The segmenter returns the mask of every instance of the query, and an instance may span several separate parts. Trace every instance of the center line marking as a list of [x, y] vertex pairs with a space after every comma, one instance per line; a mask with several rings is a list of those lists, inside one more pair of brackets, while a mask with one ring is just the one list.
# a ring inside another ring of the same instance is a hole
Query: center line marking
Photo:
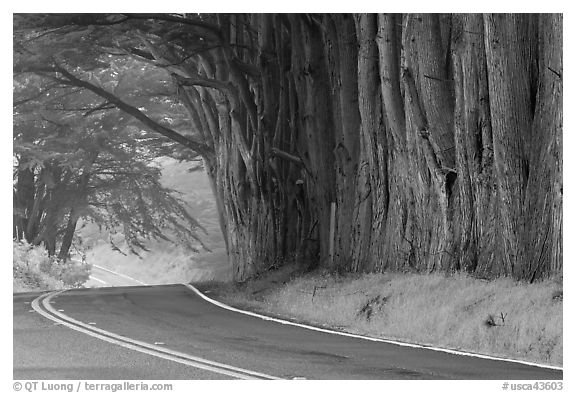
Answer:
[[92, 279], [103, 284], [107, 285], [107, 282], [104, 281], [95, 277], [91, 276], [90, 275], [90, 279]]
[[32, 302], [33, 309], [46, 318], [77, 331], [110, 343], [129, 349], [186, 365], [197, 368], [240, 379], [281, 379], [277, 377], [205, 359], [166, 348], [163, 348], [116, 334], [84, 323], [68, 316], [54, 309], [49, 303], [52, 298], [61, 294], [67, 290], [62, 290], [41, 295]]

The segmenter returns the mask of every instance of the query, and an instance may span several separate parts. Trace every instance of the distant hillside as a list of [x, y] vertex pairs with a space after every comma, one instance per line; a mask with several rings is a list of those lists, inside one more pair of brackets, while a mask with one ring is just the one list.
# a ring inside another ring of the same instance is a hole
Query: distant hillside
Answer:
[[206, 230], [207, 234], [200, 233], [202, 241], [211, 251], [190, 252], [181, 247], [166, 241], [150, 241], [145, 245], [152, 251], [139, 253], [141, 257], [128, 253], [121, 244], [117, 244], [127, 255], [114, 251], [106, 241], [107, 235], [98, 232], [96, 226], [86, 225], [81, 231], [82, 235], [86, 240], [86, 245], [92, 248], [87, 254], [87, 261], [131, 276], [151, 284], [158, 284], [209, 280], [228, 281], [231, 277], [230, 269], [227, 264], [227, 258], [223, 239], [218, 222], [216, 204], [205, 172], [201, 171], [188, 172], [195, 165], [166, 158], [159, 161], [162, 168], [162, 185], [180, 192], [180, 198], [186, 201], [188, 210], [193, 217], [197, 219]]

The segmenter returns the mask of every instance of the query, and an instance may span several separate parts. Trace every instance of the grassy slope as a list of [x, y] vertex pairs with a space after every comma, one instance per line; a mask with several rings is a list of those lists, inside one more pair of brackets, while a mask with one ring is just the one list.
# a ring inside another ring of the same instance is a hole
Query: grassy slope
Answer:
[[[551, 280], [531, 285], [521, 284], [508, 279], [500, 279], [488, 282], [461, 275], [446, 277], [441, 275], [391, 274], [378, 275], [374, 274], [340, 276], [324, 275], [316, 273], [291, 278], [274, 277], [241, 285], [206, 285], [224, 302], [242, 307], [360, 334], [394, 339], [510, 358], [528, 360], [554, 365], [562, 365], [562, 282]], [[495, 325], [488, 322], [490, 315]]]
[[[192, 165], [185, 163], [179, 163], [173, 160], [164, 160], [163, 166], [162, 184], [183, 193], [179, 196], [188, 203], [189, 211], [207, 231], [207, 235], [202, 235], [202, 240], [212, 252], [202, 251], [198, 253], [193, 253], [166, 241], [149, 241], [146, 246], [152, 251], [139, 253], [141, 257], [131, 254], [125, 256], [111, 249], [109, 245], [103, 240], [96, 241], [94, 246], [87, 254], [87, 261], [131, 276], [151, 284], [177, 283], [204, 280], [226, 281], [230, 279], [230, 270], [227, 264], [226, 252], [218, 222], [215, 202], [205, 173], [201, 171], [191, 172], [186, 171]], [[93, 233], [88, 235], [88, 231], [94, 231], [94, 228], [84, 228], [85, 236], [93, 238], [98, 236]]]

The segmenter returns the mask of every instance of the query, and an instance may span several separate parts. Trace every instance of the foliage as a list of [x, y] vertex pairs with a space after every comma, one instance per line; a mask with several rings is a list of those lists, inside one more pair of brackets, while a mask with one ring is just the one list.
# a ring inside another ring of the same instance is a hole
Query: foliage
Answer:
[[[93, 243], [86, 255], [86, 261], [130, 276], [149, 284], [169, 284], [196, 281], [203, 279], [213, 278], [228, 282], [231, 278], [231, 270], [226, 258], [226, 252], [219, 226], [216, 205], [206, 174], [200, 171], [188, 172], [194, 167], [192, 163], [181, 162], [171, 159], [161, 159], [158, 163], [162, 168], [162, 174], [161, 181], [164, 186], [178, 190], [185, 201], [190, 214], [196, 218], [206, 230], [206, 234], [202, 233], [198, 234], [209, 250], [201, 250], [197, 253], [192, 254], [184, 247], [161, 240], [154, 240], [146, 242], [146, 248], [151, 251], [139, 253], [141, 257], [128, 253], [124, 241], [119, 241], [114, 243], [123, 253], [113, 251], [110, 246], [101, 240]], [[85, 239], [92, 239], [96, 237], [94, 233], [90, 233], [91, 226], [88, 225], [77, 232]]]
[[[145, 248], [143, 241], [150, 238], [173, 239], [194, 251], [200, 242], [196, 235], [197, 221], [188, 214], [179, 196], [159, 183], [160, 171], [155, 163], [157, 156], [168, 155], [181, 159], [194, 159], [196, 153], [179, 149], [175, 144], [143, 130], [134, 119], [88, 91], [58, 84], [37, 74], [17, 73], [14, 77], [14, 180], [15, 237], [24, 238], [35, 244], [45, 243], [51, 255], [56, 253], [56, 244], [62, 244], [59, 256], [65, 259], [71, 244], [63, 238], [76, 236], [66, 232], [74, 231], [78, 220], [89, 221], [110, 232], [123, 234], [133, 253]], [[151, 116], [161, 118], [160, 122], [176, 127], [185, 127], [181, 105], [170, 99], [171, 82], [164, 71], [120, 57], [100, 70], [91, 65], [91, 77], [106, 86], [114, 85], [117, 93], [135, 105], [141, 105], [143, 100], [148, 102], [147, 111]], [[49, 44], [45, 41], [39, 47], [53, 55], [53, 46], [64, 48], [66, 40], [51, 39]], [[26, 56], [27, 61], [38, 61], [38, 57]], [[126, 90], [134, 83], [141, 88]], [[81, 58], [86, 60], [93, 57], [84, 53]]]
[[22, 241], [13, 241], [13, 276], [15, 284], [15, 291], [73, 288], [82, 287], [84, 283], [88, 280], [91, 272], [91, 265], [70, 260], [66, 262], [59, 261], [54, 257], [50, 257], [46, 249], [41, 246], [32, 246], [24, 240]]

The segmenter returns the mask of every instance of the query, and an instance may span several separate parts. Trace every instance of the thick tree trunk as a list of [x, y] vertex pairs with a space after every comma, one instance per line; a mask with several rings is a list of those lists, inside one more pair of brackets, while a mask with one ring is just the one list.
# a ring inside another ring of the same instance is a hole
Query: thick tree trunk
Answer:
[[456, 100], [455, 119], [456, 167], [458, 175], [458, 205], [455, 212], [455, 234], [457, 246], [455, 253], [458, 268], [468, 272], [475, 272], [483, 276], [498, 273], [496, 257], [498, 253], [496, 240], [498, 228], [494, 225], [496, 204], [495, 181], [493, 177], [493, 145], [489, 105], [488, 82], [483, 35], [483, 20], [480, 14], [455, 15], [457, 26], [452, 33], [457, 37], [454, 41], [454, 67]]
[[495, 173], [499, 196], [498, 212], [502, 229], [502, 237], [507, 273], [519, 278], [526, 275], [526, 263], [525, 246], [522, 241], [522, 235], [525, 216], [523, 206], [529, 166], [525, 143], [529, 138], [531, 122], [530, 85], [528, 78], [527, 37], [521, 34], [528, 22], [527, 15], [506, 14], [484, 15], [486, 53], [487, 57], [491, 120], [493, 133]]
[[414, 251], [412, 245], [412, 219], [409, 213], [411, 200], [411, 191], [409, 187], [409, 175], [405, 110], [402, 96], [400, 75], [401, 33], [401, 16], [392, 14], [379, 14], [378, 19], [378, 30], [377, 41], [379, 53], [379, 64], [382, 104], [385, 117], [388, 146], [388, 168], [389, 200], [386, 225], [381, 242], [384, 248], [380, 265], [378, 271], [382, 271], [386, 268], [401, 270], [414, 268]]
[[298, 16], [291, 16], [292, 38], [292, 72], [296, 94], [300, 141], [299, 147], [307, 174], [306, 189], [310, 198], [307, 202], [314, 212], [315, 219], [313, 237], [318, 245], [319, 259], [315, 262], [321, 266], [330, 267], [329, 255], [330, 215], [330, 204], [335, 201], [334, 191], [335, 187], [334, 158], [333, 152], [335, 135], [332, 131], [332, 120], [331, 109], [329, 105], [330, 94], [323, 49], [321, 31], [315, 24]]
[[[378, 49], [376, 45], [377, 21], [376, 14], [362, 14], [356, 16], [356, 31], [359, 43], [358, 62], [358, 75], [359, 105], [361, 124], [361, 135], [363, 139], [361, 156], [366, 158], [369, 174], [369, 191], [371, 199], [371, 216], [369, 220], [364, 221], [367, 217], [358, 217], [356, 224], [355, 247], [369, 247], [369, 254], [365, 260], [354, 261], [354, 269], [376, 270], [381, 269], [380, 264], [385, 258], [382, 240], [385, 236], [384, 232], [386, 223], [389, 200], [388, 187], [388, 150], [386, 134], [382, 113], [379, 83], [378, 56]], [[360, 195], [365, 194], [364, 187], [360, 187]], [[359, 170], [364, 175], [364, 167]], [[355, 252], [357, 256], [362, 252]]]
[[525, 215], [529, 218], [525, 224], [525, 244], [530, 246], [526, 254], [528, 259], [523, 271], [523, 277], [531, 281], [549, 272], [557, 273], [562, 271], [562, 124], [562, 77], [563, 73], [562, 52], [562, 14], [547, 14], [540, 17], [539, 29], [539, 72], [534, 119], [532, 126], [532, 145], [530, 151], [530, 169], [525, 202]]
[[358, 108], [357, 59], [356, 47], [357, 43], [354, 21], [351, 15], [340, 14], [327, 17], [325, 21], [325, 28], [324, 45], [326, 52], [327, 71], [330, 78], [330, 88], [335, 140], [335, 146], [333, 152], [335, 157], [336, 189], [336, 207], [333, 269], [340, 270], [349, 270], [351, 261], [351, 253], [354, 205], [356, 193], [356, 176], [358, 172], [360, 115]]

